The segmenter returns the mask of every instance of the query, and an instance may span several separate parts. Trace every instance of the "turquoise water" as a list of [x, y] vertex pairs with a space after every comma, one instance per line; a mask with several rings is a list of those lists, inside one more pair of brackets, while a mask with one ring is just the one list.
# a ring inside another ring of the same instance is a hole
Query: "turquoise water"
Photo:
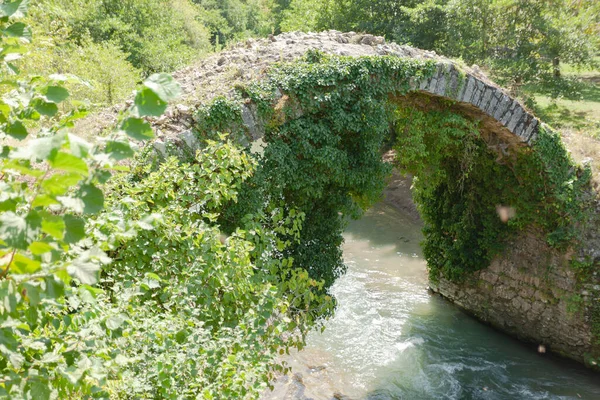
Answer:
[[331, 290], [339, 304], [334, 317], [327, 322], [325, 332], [311, 332], [307, 347], [288, 358], [293, 371], [302, 374], [303, 398], [332, 399], [335, 393], [359, 399], [600, 399], [600, 374], [595, 374], [574, 363], [548, 355], [539, 355], [533, 347], [527, 346], [476, 321], [439, 297], [428, 293], [425, 264], [419, 245], [422, 238], [419, 224], [384, 204], [378, 204], [359, 221], [352, 222], [345, 233], [344, 257], [348, 267], [347, 273], [338, 279]]

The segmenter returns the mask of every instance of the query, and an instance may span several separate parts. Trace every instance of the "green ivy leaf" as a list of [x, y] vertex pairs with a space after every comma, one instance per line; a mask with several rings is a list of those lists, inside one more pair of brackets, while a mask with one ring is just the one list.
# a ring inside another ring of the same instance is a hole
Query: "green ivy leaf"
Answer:
[[27, 130], [23, 123], [20, 121], [15, 121], [7, 126], [6, 131], [7, 134], [14, 138], [18, 140], [22, 140], [26, 138], [28, 134]]
[[154, 133], [149, 123], [140, 118], [131, 117], [124, 120], [121, 126], [121, 130], [122, 130], [129, 136], [136, 140], [142, 141], [154, 138]]
[[150, 89], [164, 102], [168, 102], [180, 96], [181, 94], [181, 88], [179, 84], [170, 74], [160, 73], [151, 75], [143, 84]]
[[70, 172], [78, 173], [84, 176], [88, 176], [88, 167], [84, 160], [71, 154], [63, 152], [57, 152], [49, 159], [51, 167], [55, 169]]
[[139, 91], [134, 100], [135, 106], [140, 117], [145, 116], [161, 116], [167, 108], [167, 103], [160, 98], [152, 89], [146, 87]]
[[63, 87], [59, 86], [46, 86], [41, 92], [47, 102], [52, 103], [60, 103], [68, 98], [69, 94], [68, 90]]

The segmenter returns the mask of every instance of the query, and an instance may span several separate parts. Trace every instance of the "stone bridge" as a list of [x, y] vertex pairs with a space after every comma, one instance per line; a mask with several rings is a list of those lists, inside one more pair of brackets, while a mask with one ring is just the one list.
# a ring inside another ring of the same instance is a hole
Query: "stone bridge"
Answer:
[[[514, 146], [532, 146], [538, 138], [542, 123], [518, 101], [488, 79], [476, 66], [468, 67], [430, 52], [386, 42], [383, 38], [365, 34], [330, 31], [321, 33], [288, 33], [264, 39], [247, 41], [206, 59], [175, 74], [183, 89], [184, 95], [180, 104], [169, 107], [165, 116], [152, 121], [159, 137], [153, 145], [161, 154], [169, 153], [169, 143], [176, 143], [175, 148], [196, 149], [200, 144], [194, 131], [196, 111], [220, 95], [238, 101], [246, 144], [263, 137], [265, 125], [258, 113], [256, 105], [249, 99], [241, 100], [235, 88], [266, 78], [270, 66], [275, 63], [292, 61], [312, 49], [335, 55], [356, 57], [365, 56], [388, 56], [433, 61], [437, 66], [434, 73], [425, 79], [411, 78], [408, 93], [389, 93], [390, 97], [418, 105], [424, 97], [450, 107], [454, 111], [477, 121], [489, 148], [494, 146], [499, 153], [508, 154]], [[594, 302], [600, 300], [600, 284], [581, 286], [575, 273], [568, 265], [573, 254], [563, 254], [551, 249], [539, 235], [524, 231], [508, 249], [507, 253], [494, 260], [489, 268], [478, 272], [471, 279], [459, 284], [443, 280], [432, 284], [432, 288], [485, 322], [529, 342], [548, 345], [551, 350], [580, 361], [600, 356], [600, 343], [593, 332], [594, 315], [600, 315], [600, 309], [593, 311]], [[272, 107], [276, 106], [287, 94], [278, 89]], [[115, 109], [104, 113], [104, 120], [116, 119]], [[584, 308], [573, 311], [574, 301]], [[303, 115], [300, 109], [296, 117]]]
[[[502, 147], [517, 144], [530, 145], [536, 140], [541, 122], [515, 99], [493, 82], [476, 66], [472, 68], [465, 66], [431, 52], [392, 43], [386, 43], [384, 38], [366, 34], [342, 33], [334, 30], [320, 33], [289, 33], [258, 40], [250, 39], [228, 50], [212, 56], [198, 64], [180, 71], [173, 76], [182, 84], [184, 93], [182, 105], [171, 107], [164, 117], [155, 122], [160, 139], [155, 145], [162, 151], [165, 142], [182, 137], [192, 147], [197, 146], [189, 128], [193, 125], [194, 109], [218, 96], [234, 96], [236, 86], [264, 78], [269, 66], [275, 63], [292, 61], [306, 54], [307, 50], [316, 49], [328, 54], [357, 57], [362, 56], [382, 56], [387, 55], [422, 60], [434, 60], [437, 64], [437, 69], [433, 76], [420, 81], [416, 79], [410, 80], [411, 92], [453, 101], [455, 109], [482, 122], [484, 129], [502, 139]], [[251, 104], [244, 104], [242, 108], [242, 117], [251, 141], [262, 137], [261, 122]], [[285, 94], [280, 92], [280, 98]]]

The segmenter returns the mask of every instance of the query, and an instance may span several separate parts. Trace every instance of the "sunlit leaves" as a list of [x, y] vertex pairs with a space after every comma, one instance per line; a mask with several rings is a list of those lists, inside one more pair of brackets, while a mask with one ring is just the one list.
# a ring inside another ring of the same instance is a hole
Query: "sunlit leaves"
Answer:
[[28, 26], [21, 22], [15, 23], [10, 25], [10, 26], [3, 30], [3, 34], [8, 37], [14, 37], [22, 39], [27, 42], [31, 42], [31, 30]]
[[136, 140], [146, 140], [150, 139], [154, 137], [154, 133], [149, 123], [140, 118], [131, 117], [124, 120], [121, 125], [121, 130], [125, 132], [127, 135]]
[[64, 87], [56, 86], [48, 86], [44, 88], [41, 92], [47, 102], [52, 103], [61, 103], [69, 97], [69, 92]]
[[132, 157], [134, 154], [134, 152], [130, 145], [127, 142], [111, 140], [107, 142], [105, 150], [109, 156], [117, 161]]
[[62, 152], [56, 152], [49, 158], [49, 162], [51, 167], [57, 170], [68, 172], [76, 173], [84, 176], [88, 176], [88, 167], [86, 162], [80, 158], [68, 153]]
[[155, 74], [149, 77], [144, 83], [144, 85], [152, 90], [162, 101], [167, 102], [174, 100], [181, 95], [181, 88], [178, 82], [169, 74], [162, 73], [160, 74]]
[[18, 0], [10, 2], [6, 2], [0, 5], [0, 17], [7, 17], [20, 18], [24, 17], [27, 11], [29, 4], [29, 0]]
[[104, 206], [104, 196], [103, 192], [94, 185], [87, 184], [81, 186], [78, 195], [82, 200], [84, 204], [84, 213], [89, 214], [94, 214], [102, 210]]
[[173, 100], [181, 94], [181, 89], [179, 84], [170, 76], [166, 74], [154, 74], [147, 79], [144, 83], [144, 87], [137, 95], [135, 99], [135, 106], [139, 116], [159, 116], [163, 114], [167, 106], [167, 102]]
[[7, 134], [16, 139], [21, 140], [25, 139], [27, 137], [28, 133], [26, 128], [24, 125], [21, 121], [15, 121], [7, 126], [6, 131]]
[[7, 246], [19, 249], [26, 249], [32, 241], [33, 242], [36, 237], [39, 226], [37, 219], [24, 217], [9, 211], [0, 214], [0, 238]]

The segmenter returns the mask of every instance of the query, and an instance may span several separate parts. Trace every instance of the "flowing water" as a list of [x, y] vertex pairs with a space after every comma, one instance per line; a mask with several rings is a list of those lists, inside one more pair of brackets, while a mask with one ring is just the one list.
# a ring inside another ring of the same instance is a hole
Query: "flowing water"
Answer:
[[327, 322], [325, 332], [311, 332], [307, 347], [286, 359], [296, 376], [279, 382], [269, 399], [326, 399], [339, 398], [364, 399], [600, 399], [600, 374], [593, 373], [574, 363], [548, 355], [540, 355], [531, 347], [522, 344], [474, 320], [438, 296], [429, 294], [424, 260], [418, 244], [422, 239], [419, 225], [389, 206], [379, 203], [359, 221], [352, 222], [345, 233], [344, 257], [349, 271], [338, 279], [331, 289], [339, 303], [334, 317]]

